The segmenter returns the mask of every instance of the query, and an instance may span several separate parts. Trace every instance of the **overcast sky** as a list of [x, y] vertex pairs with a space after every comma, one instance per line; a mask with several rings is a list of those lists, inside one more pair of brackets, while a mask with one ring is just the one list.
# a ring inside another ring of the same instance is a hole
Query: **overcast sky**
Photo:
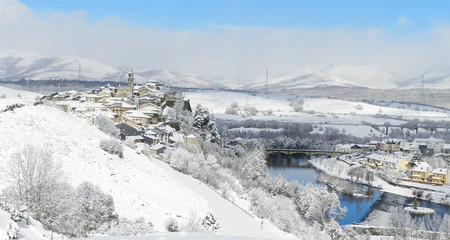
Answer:
[[0, 48], [37, 53], [49, 56], [83, 56], [114, 65], [132, 66], [137, 69], [157, 69], [170, 70], [212, 78], [243, 79], [264, 76], [266, 67], [274, 74], [297, 69], [307, 66], [323, 67], [336, 62], [352, 64], [371, 64], [383, 66], [400, 78], [415, 77], [433, 69], [450, 69], [450, 1], [394, 1], [390, 0], [364, 1], [249, 1], [228, 0], [204, 1], [85, 0], [0, 0]]

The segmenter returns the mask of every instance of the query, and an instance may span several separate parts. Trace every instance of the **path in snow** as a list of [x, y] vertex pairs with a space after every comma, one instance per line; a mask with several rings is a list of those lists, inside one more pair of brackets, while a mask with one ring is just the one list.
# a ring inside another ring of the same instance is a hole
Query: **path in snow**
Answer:
[[165, 163], [155, 159], [151, 159], [154, 163], [166, 171], [175, 179], [181, 182], [186, 186], [199, 195], [204, 197], [208, 202], [209, 207], [213, 210], [213, 213], [219, 223], [220, 227], [226, 235], [246, 237], [254, 237], [268, 239], [298, 239], [294, 236], [284, 232], [275, 227], [274, 225], [265, 221], [262, 230], [260, 219], [254, 218], [248, 215], [248, 214], [225, 199], [216, 192], [196, 179], [175, 170]]

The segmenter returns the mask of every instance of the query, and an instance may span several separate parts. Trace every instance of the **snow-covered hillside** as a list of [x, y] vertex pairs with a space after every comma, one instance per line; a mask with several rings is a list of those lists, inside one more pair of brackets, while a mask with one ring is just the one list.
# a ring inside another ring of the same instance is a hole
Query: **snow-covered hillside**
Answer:
[[[182, 227], [194, 215], [202, 219], [209, 211], [215, 216], [224, 235], [234, 239], [254, 238], [263, 239], [296, 239], [291, 235], [283, 232], [267, 221], [261, 230], [261, 219], [249, 215], [224, 198], [218, 193], [207, 186], [192, 178], [174, 170], [165, 163], [157, 159], [147, 157], [126, 146], [123, 159], [102, 150], [99, 145], [100, 141], [110, 137], [93, 126], [89, 125], [85, 121], [63, 111], [55, 108], [43, 105], [33, 106], [31, 101], [15, 97], [0, 98], [0, 107], [16, 103], [21, 103], [26, 105], [13, 110], [15, 111], [0, 112], [0, 126], [2, 130], [0, 137], [2, 144], [0, 151], [0, 172], [5, 173], [0, 175], [0, 192], [10, 184], [8, 173], [8, 163], [12, 155], [27, 145], [31, 145], [49, 150], [55, 162], [61, 165], [64, 172], [64, 177], [75, 187], [85, 181], [92, 183], [113, 197], [116, 211], [120, 218], [126, 218], [132, 220], [142, 217], [153, 224], [155, 232], [166, 232], [166, 222], [170, 219], [176, 219]], [[15, 95], [16, 91], [1, 87], [0, 93], [10, 90]], [[209, 237], [205, 235], [201, 239], [212, 239], [213, 235]], [[26, 96], [32, 95], [21, 92]]]
[[[184, 222], [192, 211], [196, 212], [200, 215], [204, 215], [210, 209], [205, 199], [171, 178], [167, 173], [146, 157], [137, 153], [130, 148], [126, 148], [124, 152], [125, 158], [120, 158], [103, 151], [99, 146], [100, 140], [108, 138], [106, 134], [87, 124], [83, 121], [60, 110], [45, 106], [25, 106], [14, 111], [0, 114], [0, 123], [3, 130], [0, 139], [2, 146], [0, 150], [0, 168], [2, 172], [7, 172], [7, 163], [11, 155], [26, 145], [37, 145], [50, 150], [55, 161], [61, 164], [69, 181], [76, 186], [85, 181], [91, 182], [113, 196], [119, 216], [133, 219], [139, 217], [143, 217], [154, 223], [156, 230], [164, 231], [164, 222], [169, 218], [178, 218]], [[0, 177], [1, 189], [8, 184], [8, 176], [3, 173]]]
[[[30, 53], [26, 53], [9, 50], [0, 49], [0, 80], [7, 81], [17, 81], [22, 79], [33, 80], [71, 80], [94, 81], [117, 82], [125, 82], [127, 78], [127, 73], [131, 67], [117, 67], [90, 59], [78, 56], [58, 57], [48, 57]], [[155, 80], [166, 85], [175, 87], [196, 88], [213, 88], [218, 86], [214, 84], [204, 79], [174, 72], [154, 70], [150, 71], [140, 71], [138, 70], [135, 75], [137, 83], [143, 83], [148, 80]]]
[[309, 88], [329, 86], [358, 87], [363, 87], [377, 89], [388, 89], [397, 88], [398, 86], [392, 73], [381, 67], [373, 65], [355, 65], [336, 63], [327, 67], [315, 71], [289, 78], [285, 78], [282, 82], [277, 79], [273, 79], [276, 83], [273, 84], [271, 79], [270, 89], [286, 89]]

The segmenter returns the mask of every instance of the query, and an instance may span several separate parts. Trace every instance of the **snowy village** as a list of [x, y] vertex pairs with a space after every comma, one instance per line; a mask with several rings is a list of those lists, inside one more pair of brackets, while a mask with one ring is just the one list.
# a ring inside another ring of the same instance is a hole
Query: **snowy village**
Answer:
[[0, 173], [0, 240], [329, 240], [450, 240], [450, 2], [437, 0], [299, 1], [232, 1], [224, 0], [158, 1], [82, 0], [66, 1], [0, 0]]

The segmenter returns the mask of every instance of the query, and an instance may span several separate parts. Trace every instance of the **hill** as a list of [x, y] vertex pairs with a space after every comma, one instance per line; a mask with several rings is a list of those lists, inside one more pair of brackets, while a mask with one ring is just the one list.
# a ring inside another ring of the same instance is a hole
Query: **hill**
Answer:
[[[47, 57], [34, 54], [0, 49], [0, 80], [10, 82], [15, 82], [23, 79], [30, 80], [69, 80], [119, 82], [126, 82], [127, 78], [127, 73], [131, 67], [118, 67], [103, 63], [90, 59], [78, 56], [58, 57]], [[175, 72], [156, 70], [136, 70], [135, 75], [136, 83], [144, 83], [148, 80], [154, 80], [172, 87], [195, 88], [217, 88], [217, 84], [208, 81], [204, 79]]]
[[[153, 224], [155, 232], [166, 232], [166, 220], [173, 218], [177, 220], [182, 227], [194, 215], [202, 218], [209, 212], [213, 213], [219, 223], [224, 234], [228, 236], [253, 237], [272, 239], [292, 239], [290, 235], [284, 233], [269, 223], [265, 223], [265, 228], [260, 230], [260, 220], [249, 215], [200, 182], [186, 175], [179, 173], [158, 159], [149, 158], [125, 146], [123, 159], [105, 152], [99, 146], [100, 141], [109, 137], [95, 127], [90, 125], [83, 120], [56, 108], [43, 105], [33, 106], [29, 104], [33, 97], [30, 93], [30, 98], [22, 97], [0, 98], [0, 110], [12, 103], [18, 102], [26, 105], [12, 111], [0, 112], [0, 126], [3, 130], [0, 139], [3, 144], [0, 150], [0, 172], [8, 173], [8, 162], [13, 154], [27, 145], [31, 145], [49, 150], [55, 162], [60, 164], [69, 183], [75, 187], [85, 181], [92, 183], [113, 197], [116, 211], [120, 218], [134, 219], [143, 218]], [[0, 192], [7, 187], [10, 183], [8, 174], [0, 174]], [[0, 95], [10, 88], [0, 88]]]

